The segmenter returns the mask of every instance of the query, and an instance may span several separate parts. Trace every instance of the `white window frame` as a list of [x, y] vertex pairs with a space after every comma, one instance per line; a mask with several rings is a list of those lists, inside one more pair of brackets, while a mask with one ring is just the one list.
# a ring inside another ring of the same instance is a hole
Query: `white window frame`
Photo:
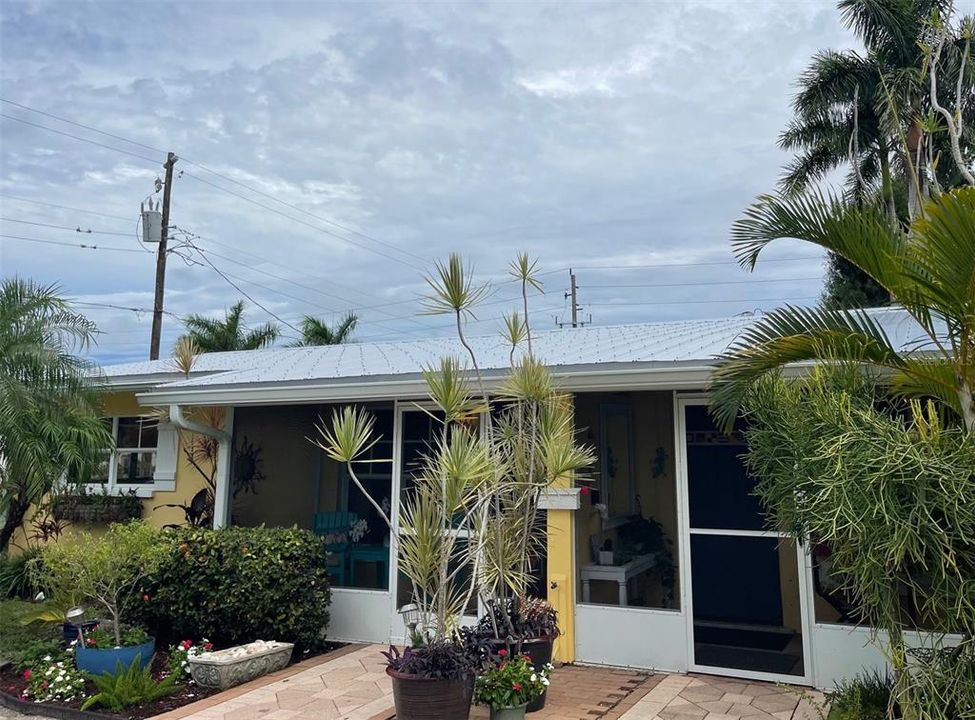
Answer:
[[[148, 416], [126, 415], [111, 416], [112, 424], [111, 430], [113, 442], [108, 459], [108, 480], [104, 483], [89, 483], [85, 486], [88, 491], [96, 493], [105, 492], [112, 495], [122, 495], [134, 492], [137, 497], [144, 498], [150, 497], [157, 491], [175, 491], [175, 477], [164, 479], [159, 479], [160, 446], [165, 442], [170, 442], [175, 439], [170, 435], [175, 432], [172, 427], [160, 422], [157, 426], [157, 443], [155, 447], [117, 448], [119, 424], [121, 418], [139, 418], [145, 421], [150, 420]], [[154, 478], [152, 482], [144, 483], [118, 483], [118, 461], [120, 456], [135, 453], [151, 453], [155, 456], [154, 463]]]

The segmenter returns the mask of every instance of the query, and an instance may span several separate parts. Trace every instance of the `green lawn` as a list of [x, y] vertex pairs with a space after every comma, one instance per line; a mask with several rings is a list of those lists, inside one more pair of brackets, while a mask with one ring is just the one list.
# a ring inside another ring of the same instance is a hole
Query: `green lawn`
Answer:
[[18, 661], [22, 652], [34, 641], [54, 639], [59, 635], [61, 629], [59, 624], [36, 622], [26, 626], [23, 621], [45, 609], [48, 604], [9, 599], [0, 601], [0, 660]]

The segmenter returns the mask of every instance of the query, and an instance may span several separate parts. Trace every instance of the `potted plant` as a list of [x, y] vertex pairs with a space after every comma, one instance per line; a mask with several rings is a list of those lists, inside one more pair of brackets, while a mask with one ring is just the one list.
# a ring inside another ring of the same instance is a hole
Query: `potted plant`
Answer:
[[[468, 653], [460, 635], [460, 618], [476, 591], [473, 570], [470, 581], [461, 581], [463, 571], [471, 568], [473, 556], [454, 530], [469, 531], [472, 517], [482, 505], [480, 489], [491, 478], [491, 466], [479, 435], [458, 421], [470, 411], [460, 374], [455, 371], [455, 360], [444, 360], [440, 372], [451, 389], [438, 386], [430, 371], [431, 396], [444, 413], [439, 436], [401, 504], [398, 529], [390, 534], [398, 556], [399, 568], [410, 584], [411, 598], [409, 625], [411, 646], [402, 653], [392, 646], [386, 654], [398, 720], [421, 720], [435, 716], [444, 720], [465, 720], [469, 716], [476, 659]], [[345, 463], [350, 477], [393, 531], [393, 524], [381, 504], [371, 497], [360, 482], [355, 466], [358, 458], [378, 440], [373, 437], [373, 417], [360, 408], [347, 407], [334, 411], [330, 426], [319, 424], [320, 445], [331, 458]], [[462, 400], [452, 403], [447, 396]]]
[[[552, 662], [554, 641], [560, 635], [556, 610], [544, 599], [514, 597], [492, 600], [486, 604], [486, 612], [477, 625], [467, 631], [470, 641], [482, 656], [503, 651], [528, 654], [536, 667], [546, 667]], [[544, 708], [547, 693], [544, 688], [528, 705], [528, 713], [535, 712]]]
[[[439, 425], [439, 432], [403, 500], [396, 527], [357, 477], [356, 463], [379, 439], [373, 437], [373, 419], [362, 408], [348, 407], [334, 411], [330, 425], [319, 421], [317, 443], [331, 459], [344, 464], [351, 479], [389, 526], [400, 569], [410, 583], [412, 595], [410, 630], [412, 646], [403, 656], [391, 651], [388, 658], [398, 719], [468, 717], [460, 693], [466, 684], [468, 700], [473, 677], [463, 649], [460, 618], [474, 596], [482, 600], [524, 598], [531, 578], [531, 568], [545, 539], [538, 508], [540, 495], [555, 482], [593, 464], [593, 453], [575, 443], [571, 401], [554, 389], [548, 369], [532, 355], [532, 339], [527, 317], [529, 287], [540, 289], [535, 263], [523, 254], [511, 266], [510, 274], [520, 283], [525, 314], [514, 313], [505, 320], [505, 340], [510, 346], [511, 369], [498, 390], [489, 395], [477, 358], [464, 333], [464, 323], [489, 288], [474, 285], [468, 269], [457, 255], [451, 255], [427, 281], [432, 291], [424, 303], [429, 314], [453, 314], [460, 342], [470, 362], [448, 356], [423, 373], [429, 396], [439, 411], [428, 413]], [[456, 716], [441, 710], [434, 714], [415, 703], [438, 693], [452, 694]], [[493, 627], [493, 638], [503, 641], [512, 634], [510, 617]], [[527, 349], [516, 361], [515, 354], [523, 342]]]
[[105, 614], [100, 629], [83, 635], [76, 644], [76, 660], [78, 668], [94, 674], [114, 673], [118, 663], [127, 668], [138, 656], [142, 667], [148, 666], [154, 651], [154, 639], [125, 621], [125, 609], [137, 598], [142, 582], [157, 566], [165, 549], [157, 531], [145, 522], [133, 522], [128, 524], [113, 524], [101, 537], [86, 533], [44, 547], [39, 561], [33, 565], [39, 584], [56, 597], [76, 597], [94, 611]]
[[490, 720], [523, 720], [530, 702], [545, 692], [549, 684], [549, 675], [552, 669], [551, 664], [537, 665], [529, 655], [520, 653], [512, 655], [505, 649], [500, 648], [497, 657], [486, 670], [478, 676], [475, 687], [475, 701], [490, 707]]
[[451, 719], [468, 717], [471, 705], [476, 664], [474, 657], [466, 651], [465, 646], [453, 640], [427, 642], [415, 647], [408, 647], [401, 653], [393, 646], [384, 654], [387, 659], [386, 673], [391, 678], [397, 719], [406, 720], [424, 720], [428, 718], [438, 718]]

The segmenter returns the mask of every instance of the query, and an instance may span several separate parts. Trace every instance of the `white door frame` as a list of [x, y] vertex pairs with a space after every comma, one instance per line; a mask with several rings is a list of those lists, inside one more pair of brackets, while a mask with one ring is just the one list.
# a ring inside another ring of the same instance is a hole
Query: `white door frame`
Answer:
[[[391, 511], [390, 519], [395, 529], [396, 541], [391, 543], [392, 558], [389, 564], [390, 620], [390, 641], [406, 642], [407, 638], [406, 628], [399, 613], [398, 598], [398, 546], [400, 503], [402, 483], [403, 461], [402, 445], [403, 439], [403, 417], [405, 413], [438, 410], [437, 406], [431, 401], [394, 400], [393, 438], [393, 469]], [[478, 616], [465, 615], [461, 619], [461, 625], [476, 624]], [[478, 615], [483, 611], [478, 597]]]
[[682, 586], [682, 600], [686, 622], [687, 657], [691, 671], [765, 681], [809, 685], [813, 676], [811, 642], [812, 625], [810, 621], [809, 589], [810, 585], [806, 560], [807, 551], [803, 544], [796, 543], [796, 559], [799, 584], [797, 591], [799, 595], [803, 666], [803, 676], [797, 676], [702, 665], [695, 662], [693, 591], [690, 544], [692, 535], [709, 535], [790, 538], [787, 534], [768, 531], [692, 529], [690, 525], [689, 508], [689, 495], [685, 408], [692, 406], [705, 406], [709, 404], [707, 396], [699, 393], [689, 394], [674, 393], [675, 428], [675, 450], [678, 490], [679, 549]]

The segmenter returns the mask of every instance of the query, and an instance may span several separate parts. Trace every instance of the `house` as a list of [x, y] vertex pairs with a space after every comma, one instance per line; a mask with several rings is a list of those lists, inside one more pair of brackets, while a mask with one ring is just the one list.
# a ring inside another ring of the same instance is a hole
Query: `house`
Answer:
[[[744, 449], [741, 432], [719, 433], [708, 414], [706, 388], [713, 362], [754, 319], [748, 315], [731, 318], [556, 330], [535, 334], [534, 350], [574, 402], [577, 430], [599, 451], [596, 478], [592, 486], [553, 488], [544, 498], [548, 550], [535, 587], [557, 607], [564, 632], [555, 649], [560, 660], [680, 671], [690, 670], [828, 687], [865, 666], [882, 667], [882, 653], [869, 642], [869, 630], [852, 625], [842, 591], [829, 579], [827, 550], [802, 546], [767, 530], [740, 457]], [[166, 360], [106, 367], [111, 393], [108, 403], [119, 444], [101, 482], [115, 491], [133, 489], [143, 497], [148, 516], [159, 525], [182, 520], [182, 510], [161, 505], [188, 502], [206, 481], [187, 461], [171, 425], [140, 433], [138, 418], [165, 406], [175, 424], [200, 429], [186, 418], [185, 408], [215, 408], [223, 420], [216, 473], [214, 525], [299, 525], [331, 537], [334, 585], [330, 636], [346, 641], [400, 642], [406, 633], [398, 609], [409, 598], [389, 550], [388, 530], [341, 468], [308, 440], [319, 417], [327, 419], [333, 407], [355, 402], [372, 409], [382, 440], [374, 446], [362, 478], [371, 493], [396, 515], [400, 498], [434, 429], [420, 372], [445, 355], [464, 356], [457, 340], [441, 338], [202, 355], [187, 376]], [[509, 348], [499, 337], [469, 338], [488, 384], [496, 383], [509, 363]], [[897, 347], [915, 347], [921, 331], [901, 309], [869, 310]]]

